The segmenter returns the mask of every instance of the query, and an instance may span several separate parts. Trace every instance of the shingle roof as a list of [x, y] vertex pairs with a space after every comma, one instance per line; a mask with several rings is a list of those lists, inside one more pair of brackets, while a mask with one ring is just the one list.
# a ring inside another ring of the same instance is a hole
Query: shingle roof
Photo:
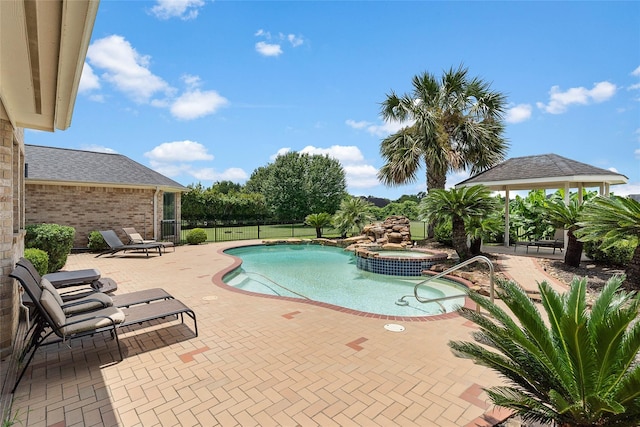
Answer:
[[31, 145], [25, 144], [25, 160], [27, 171], [26, 181], [44, 181], [78, 183], [88, 183], [100, 185], [122, 185], [138, 187], [158, 187], [180, 191], [188, 190], [187, 188], [157, 172], [120, 154], [105, 153], [50, 147]]
[[554, 154], [544, 154], [512, 158], [492, 168], [478, 174], [456, 185], [463, 186], [482, 184], [492, 187], [507, 186], [514, 189], [553, 188], [560, 188], [566, 182], [585, 185], [583, 186], [597, 185], [601, 183], [616, 184], [627, 183], [627, 177], [621, 174], [586, 164]]

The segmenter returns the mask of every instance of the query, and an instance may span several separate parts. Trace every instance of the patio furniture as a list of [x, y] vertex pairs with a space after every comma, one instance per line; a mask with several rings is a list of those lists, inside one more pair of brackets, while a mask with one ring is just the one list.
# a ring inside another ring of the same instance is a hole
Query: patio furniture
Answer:
[[553, 248], [553, 255], [558, 248], [562, 253], [564, 246], [564, 229], [557, 229], [554, 235], [554, 239], [547, 239], [527, 241], [520, 241], [515, 243], [514, 248], [514, 252], [516, 251], [518, 245], [522, 246], [526, 246], [526, 253], [528, 253], [528, 249], [532, 246], [537, 248], [537, 252], [538, 254], [541, 247], [546, 248]]
[[[39, 286], [27, 268], [23, 265], [17, 265], [9, 276], [19, 281], [25, 291], [29, 293], [35, 310], [34, 322], [27, 332], [26, 345], [18, 358], [22, 362], [29, 352], [30, 354], [19, 375], [12, 391], [14, 392], [25, 373], [37, 350], [41, 346], [62, 342], [68, 339], [73, 339], [108, 331], [116, 341], [121, 361], [123, 356], [117, 331], [118, 327], [138, 325], [148, 321], [170, 317], [180, 318], [182, 324], [185, 314], [193, 319], [195, 336], [199, 336], [195, 312], [180, 301], [172, 298], [169, 294], [159, 288], [151, 289], [147, 296], [154, 295], [155, 301], [137, 305], [140, 299], [131, 294], [140, 296], [145, 292], [128, 294], [124, 294], [119, 302], [128, 306], [121, 308], [112, 306], [75, 314], [66, 314], [58, 298], [45, 283], [44, 289]], [[48, 339], [54, 335], [57, 339]], [[73, 302], [71, 304], [81, 305]]]
[[105, 254], [114, 254], [121, 251], [134, 250], [140, 250], [145, 252], [148, 258], [149, 254], [149, 249], [157, 249], [160, 256], [162, 255], [162, 246], [159, 242], [154, 243], [132, 244], [124, 244], [113, 230], [108, 230], [104, 231], [99, 231], [105, 241], [110, 248], [95, 256], [98, 257]]
[[140, 244], [153, 243], [157, 243], [161, 244], [165, 252], [167, 247], [171, 247], [175, 252], [175, 246], [173, 242], [163, 241], [157, 241], [153, 239], [145, 239], [132, 227], [126, 227], [122, 229], [125, 233], [129, 239], [129, 244]]

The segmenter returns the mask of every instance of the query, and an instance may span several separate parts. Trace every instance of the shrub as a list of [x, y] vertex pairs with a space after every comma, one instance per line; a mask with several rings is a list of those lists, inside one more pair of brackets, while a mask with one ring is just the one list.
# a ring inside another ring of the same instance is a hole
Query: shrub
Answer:
[[40, 275], [42, 276], [48, 273], [49, 258], [48, 253], [40, 249], [34, 248], [28, 248], [24, 250], [24, 257], [32, 263]]
[[452, 247], [452, 225], [451, 221], [442, 221], [435, 225], [434, 232], [434, 237], [436, 241], [448, 247]]
[[64, 266], [73, 245], [73, 241], [75, 234], [75, 228], [68, 226], [64, 226], [56, 224], [39, 224], [26, 226], [25, 248], [36, 248], [47, 252], [49, 259], [48, 273], [57, 271]]
[[108, 246], [99, 231], [90, 231], [88, 239], [88, 247], [91, 251], [98, 252], [108, 249]]
[[205, 230], [201, 228], [194, 228], [187, 233], [186, 238], [187, 243], [194, 245], [196, 245], [205, 242], [207, 239], [207, 235]]
[[622, 266], [628, 265], [638, 244], [637, 239], [632, 239], [628, 240], [620, 240], [610, 247], [603, 250], [601, 241], [590, 241], [584, 243], [584, 250], [586, 255], [595, 261]]

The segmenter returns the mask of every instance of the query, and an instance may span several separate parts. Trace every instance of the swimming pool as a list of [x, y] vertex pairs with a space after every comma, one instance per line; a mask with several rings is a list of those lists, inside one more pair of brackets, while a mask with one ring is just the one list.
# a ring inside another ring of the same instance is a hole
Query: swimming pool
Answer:
[[222, 277], [225, 283], [240, 290], [268, 295], [315, 301], [362, 312], [381, 315], [411, 317], [434, 315], [451, 312], [465, 303], [465, 287], [449, 280], [438, 279], [420, 288], [420, 296], [426, 298], [438, 298], [446, 296], [459, 296], [439, 303], [419, 303], [413, 298], [407, 298], [409, 306], [399, 306], [394, 303], [404, 295], [413, 295], [414, 286], [426, 278], [381, 275], [356, 268], [356, 260], [353, 254], [340, 248], [315, 245], [272, 245], [268, 246], [251, 246], [229, 249], [224, 252], [242, 259], [241, 266]]

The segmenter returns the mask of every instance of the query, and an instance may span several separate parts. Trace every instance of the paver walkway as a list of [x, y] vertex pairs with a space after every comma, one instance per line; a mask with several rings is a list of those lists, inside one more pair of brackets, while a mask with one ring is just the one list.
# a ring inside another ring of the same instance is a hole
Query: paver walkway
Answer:
[[[91, 254], [70, 255], [66, 269], [98, 268], [103, 276], [115, 279], [121, 293], [154, 287], [164, 288], [197, 312], [200, 337], [194, 337], [187, 321], [184, 326], [178, 322], [123, 329], [121, 336], [126, 358], [117, 364], [115, 343], [106, 336], [80, 340], [41, 348], [14, 396], [13, 412], [18, 411], [18, 419], [30, 427], [97, 426], [370, 426], [487, 426], [506, 416], [504, 411], [494, 411], [481, 387], [501, 384], [501, 380], [490, 370], [453, 356], [446, 343], [451, 340], [469, 340], [475, 326], [458, 317], [426, 322], [402, 322], [404, 333], [385, 330], [388, 320], [358, 316], [300, 302], [284, 301], [231, 292], [212, 283], [214, 276], [232, 264], [232, 259], [219, 253], [228, 243], [181, 247], [160, 257], [135, 255], [94, 258]], [[519, 257], [505, 255], [500, 264], [517, 281], [543, 280], [543, 272]]]

